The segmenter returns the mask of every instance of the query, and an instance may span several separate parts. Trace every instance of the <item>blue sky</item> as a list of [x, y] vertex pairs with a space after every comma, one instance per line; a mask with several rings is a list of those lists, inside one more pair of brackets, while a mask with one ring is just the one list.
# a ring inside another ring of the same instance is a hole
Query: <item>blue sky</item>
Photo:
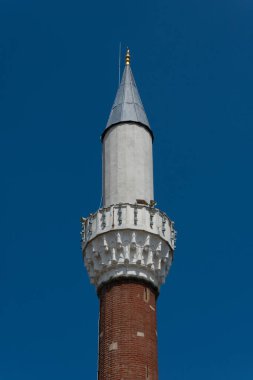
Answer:
[[175, 220], [178, 236], [177, 248], [172, 269], [158, 301], [159, 366], [160, 380], [247, 380], [253, 378], [252, 229], [252, 195], [253, 191], [252, 168], [253, 113], [252, 109], [253, 65], [253, 4], [251, 0], [108, 1], [28, 1], [0, 0], [0, 163], [1, 167], [0, 228], [0, 380], [96, 379], [98, 302], [82, 263], [80, 247], [80, 218], [98, 209], [101, 196], [101, 144], [99, 138], [105, 126], [116, 93], [118, 78], [118, 45], [130, 46], [132, 55], [132, 69], [155, 136], [154, 154], [155, 197], [159, 207]]

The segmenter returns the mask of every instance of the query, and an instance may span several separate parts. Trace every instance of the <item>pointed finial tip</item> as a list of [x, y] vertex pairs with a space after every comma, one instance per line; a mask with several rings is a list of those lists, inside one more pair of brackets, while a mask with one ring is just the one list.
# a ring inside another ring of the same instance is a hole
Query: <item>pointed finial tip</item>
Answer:
[[130, 50], [128, 47], [127, 50], [125, 60], [126, 65], [130, 65]]

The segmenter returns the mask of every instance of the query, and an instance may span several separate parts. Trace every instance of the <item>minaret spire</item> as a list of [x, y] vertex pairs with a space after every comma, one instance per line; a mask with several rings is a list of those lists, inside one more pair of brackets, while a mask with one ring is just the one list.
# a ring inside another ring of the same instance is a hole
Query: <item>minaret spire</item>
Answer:
[[102, 137], [103, 159], [103, 204], [96, 212], [81, 220], [82, 226], [81, 234], [83, 257], [91, 282], [95, 285], [100, 302], [98, 380], [116, 380], [120, 379], [131, 380], [135, 379], [158, 380], [156, 302], [160, 287], [164, 283], [171, 266], [174, 254], [176, 235], [174, 224], [165, 213], [155, 207], [153, 184], [153, 147], [152, 134], [133, 76], [130, 65], [130, 53], [128, 48], [126, 55], [125, 69], [107, 125]]
[[128, 47], [125, 58], [125, 67], [120, 85], [117, 92], [110, 114], [106, 127], [102, 135], [102, 141], [109, 128], [117, 124], [125, 122], [133, 122], [147, 129], [150, 133], [153, 140], [153, 133], [150, 126], [144, 107], [139, 94], [133, 74], [131, 69], [130, 62], [130, 51]]

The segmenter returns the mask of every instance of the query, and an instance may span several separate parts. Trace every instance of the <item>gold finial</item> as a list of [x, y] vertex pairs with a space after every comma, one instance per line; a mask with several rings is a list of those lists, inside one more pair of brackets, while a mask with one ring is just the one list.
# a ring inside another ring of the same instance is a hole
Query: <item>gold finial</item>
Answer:
[[130, 51], [128, 47], [127, 50], [125, 60], [126, 65], [130, 65]]

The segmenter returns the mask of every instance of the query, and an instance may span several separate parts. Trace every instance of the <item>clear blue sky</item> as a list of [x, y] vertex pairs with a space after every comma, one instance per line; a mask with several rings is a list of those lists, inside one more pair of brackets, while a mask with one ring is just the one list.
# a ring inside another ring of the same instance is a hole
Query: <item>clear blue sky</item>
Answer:
[[101, 196], [101, 146], [99, 137], [105, 126], [117, 88], [118, 74], [118, 44], [130, 46], [132, 54], [132, 69], [155, 136], [154, 146], [155, 194], [158, 206], [175, 220], [178, 233], [177, 251], [170, 275], [162, 289], [158, 304], [159, 358], [160, 380], [253, 380], [252, 227], [252, 197], [253, 191], [252, 168], [253, 119], [252, 102], [253, 72], [253, 0], [204, 0], [116, 1], [0, 0], [0, 163], [1, 167], [0, 228], [0, 380], [96, 379], [98, 302], [81, 261], [79, 218], [97, 210]]

